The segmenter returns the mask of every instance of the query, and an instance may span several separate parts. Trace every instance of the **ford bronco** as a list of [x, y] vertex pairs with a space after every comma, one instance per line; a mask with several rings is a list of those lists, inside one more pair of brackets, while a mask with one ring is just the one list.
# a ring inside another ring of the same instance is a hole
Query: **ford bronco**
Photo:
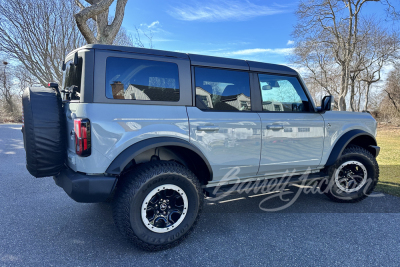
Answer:
[[[28, 171], [35, 177], [53, 176], [56, 183], [75, 201], [88, 203], [101, 202], [112, 199], [115, 224], [121, 233], [138, 246], [147, 250], [158, 250], [174, 246], [188, 236], [198, 220], [205, 196], [214, 196], [227, 185], [244, 182], [262, 184], [290, 173], [293, 182], [306, 172], [310, 173], [307, 179], [327, 180], [318, 187], [332, 200], [340, 202], [357, 202], [367, 197], [373, 190], [378, 180], [379, 170], [376, 159], [380, 150], [375, 139], [377, 123], [368, 112], [340, 112], [331, 110], [332, 96], [324, 97], [319, 108], [315, 105], [300, 75], [293, 69], [285, 66], [258, 62], [147, 49], [96, 44], [84, 46], [70, 53], [63, 64], [64, 77], [63, 84], [50, 83], [49, 88], [31, 87], [26, 89], [23, 96], [24, 126], [23, 130]], [[233, 169], [238, 170], [233, 177], [225, 175]]]

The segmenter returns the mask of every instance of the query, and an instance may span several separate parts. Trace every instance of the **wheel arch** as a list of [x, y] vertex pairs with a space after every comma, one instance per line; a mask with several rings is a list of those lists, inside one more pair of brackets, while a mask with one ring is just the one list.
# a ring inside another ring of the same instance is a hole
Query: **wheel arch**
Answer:
[[[161, 149], [169, 152], [170, 156], [167, 158], [177, 161], [190, 169], [198, 178], [203, 185], [212, 180], [213, 174], [211, 166], [204, 154], [196, 147], [192, 144], [182, 139], [171, 137], [156, 137], [154, 138], [146, 139], [136, 143], [127, 148], [118, 155], [107, 168], [106, 173], [112, 175], [119, 175], [133, 163], [136, 164], [135, 159], [142, 158], [143, 161], [143, 155], [148, 154], [157, 149]], [[150, 159], [146, 160], [150, 162]]]
[[325, 166], [329, 166], [333, 165], [336, 161], [342, 154], [345, 148], [351, 145], [356, 145], [364, 148], [371, 152], [374, 157], [377, 157], [379, 153], [379, 147], [377, 147], [377, 143], [375, 137], [371, 134], [365, 131], [356, 129], [358, 130], [351, 130], [342, 135], [339, 139], [334, 146], [326, 163]]

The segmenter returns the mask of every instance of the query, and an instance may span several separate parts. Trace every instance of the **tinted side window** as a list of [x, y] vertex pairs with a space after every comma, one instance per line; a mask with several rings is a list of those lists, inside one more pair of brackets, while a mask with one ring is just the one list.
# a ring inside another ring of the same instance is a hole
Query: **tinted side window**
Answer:
[[262, 99], [262, 103], [263, 111], [284, 112], [300, 112], [309, 111], [309, 101], [306, 95], [297, 78], [293, 77], [281, 76], [275, 75], [259, 74], [259, 79], [261, 91]]
[[106, 97], [112, 99], [129, 99], [136, 100], [159, 101], [179, 101], [180, 97], [178, 65], [174, 63], [126, 58], [108, 57], [106, 64]]
[[250, 111], [251, 109], [249, 79], [249, 75], [247, 72], [239, 71], [216, 69], [195, 67], [196, 94], [196, 106], [203, 110], [237, 111]]
[[80, 98], [81, 86], [82, 68], [83, 60], [82, 58], [78, 58], [78, 65], [74, 65], [72, 61], [73, 60], [68, 61], [66, 64], [66, 68], [63, 74], [63, 84], [62, 88], [71, 91], [70, 97], [70, 100], [79, 100]]

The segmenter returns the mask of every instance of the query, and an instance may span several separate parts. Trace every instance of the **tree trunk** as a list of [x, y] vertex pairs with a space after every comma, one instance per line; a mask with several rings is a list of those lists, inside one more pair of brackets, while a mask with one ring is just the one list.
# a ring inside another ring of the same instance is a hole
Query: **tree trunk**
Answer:
[[345, 98], [347, 94], [348, 83], [348, 79], [349, 79], [347, 70], [346, 66], [342, 66], [341, 79], [341, 85], [338, 103], [338, 107], [339, 111], [346, 111], [346, 103]]
[[367, 111], [369, 98], [369, 92], [371, 84], [372, 83], [367, 83], [366, 95], [365, 97], [364, 110]]
[[355, 79], [351, 79], [351, 83], [350, 87], [351, 85], [350, 100], [350, 107], [352, 112], [356, 111], [355, 110], [354, 104], [355, 90]]
[[358, 98], [357, 111], [360, 112], [361, 102], [361, 97], [362, 93], [361, 95], [362, 90], [361, 86], [361, 82], [359, 79], [358, 84], [358, 89], [359, 87], [358, 94]]
[[[123, 19], [124, 15], [125, 7], [128, 0], [117, 0], [117, 1], [114, 19], [110, 25], [108, 23], [108, 13], [110, 5], [115, 1], [113, 0], [96, 0], [92, 1], [90, 6], [84, 7], [78, 0], [74, 0], [81, 9], [81, 11], [75, 15], [76, 22], [79, 29], [86, 40], [88, 44], [93, 44], [97, 43], [104, 44], [112, 44], [117, 34], [120, 29]], [[92, 18], [96, 19], [97, 31], [97, 37], [95, 34], [88, 26], [87, 21]]]

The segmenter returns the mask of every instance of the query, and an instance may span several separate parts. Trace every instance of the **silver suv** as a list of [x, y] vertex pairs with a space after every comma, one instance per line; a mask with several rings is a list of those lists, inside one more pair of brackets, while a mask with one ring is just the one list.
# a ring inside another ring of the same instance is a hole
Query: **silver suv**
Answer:
[[316, 107], [300, 75], [294, 70], [286, 66], [249, 61], [139, 48], [104, 45], [87, 45], [70, 53], [63, 64], [64, 78], [62, 87], [50, 82], [49, 88], [32, 87], [25, 90], [23, 98], [24, 116], [24, 137], [28, 170], [35, 177], [53, 176], [56, 183], [75, 201], [90, 203], [113, 199], [115, 224], [124, 235], [139, 247], [148, 250], [158, 250], [176, 245], [190, 233], [198, 220], [202, 208], [204, 196], [214, 196], [228, 187], [244, 182], [262, 186], [272, 179], [291, 174], [291, 182], [298, 182], [301, 175], [308, 172], [308, 178], [323, 182], [318, 185], [330, 199], [341, 202], [356, 202], [362, 200], [372, 192], [378, 180], [379, 171], [376, 159], [380, 150], [376, 142], [376, 122], [368, 112], [357, 113], [331, 111], [332, 96], [325, 96], [320, 107]]

